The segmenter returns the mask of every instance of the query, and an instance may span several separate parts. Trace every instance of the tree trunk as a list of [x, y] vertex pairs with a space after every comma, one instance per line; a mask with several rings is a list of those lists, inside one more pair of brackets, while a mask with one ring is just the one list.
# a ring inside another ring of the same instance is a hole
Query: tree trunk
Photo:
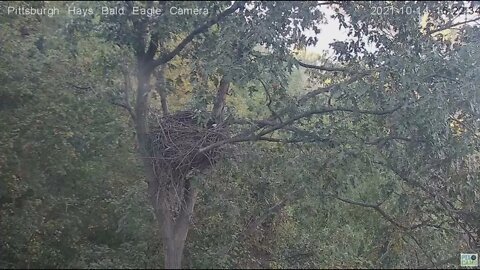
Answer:
[[[191, 215], [192, 215], [196, 198], [196, 190], [189, 188], [189, 184], [187, 180], [186, 182], [184, 194], [184, 203], [176, 219], [173, 218], [173, 213], [170, 209], [172, 204], [168, 200], [168, 192], [173, 192], [161, 187], [158, 185], [153, 185], [149, 186], [150, 195], [153, 203], [157, 219], [161, 228], [163, 247], [164, 245], [164, 265], [166, 269], [181, 269], [181, 264], [183, 256], [183, 252], [189, 228]], [[157, 188], [157, 193], [152, 189]]]
[[[190, 225], [190, 218], [192, 216], [197, 194], [197, 190], [190, 186], [189, 180], [185, 180], [183, 196], [184, 200], [184, 203], [176, 220], [174, 222], [171, 218], [168, 225], [164, 227], [164, 234], [167, 236], [165, 244], [165, 268], [170, 269], [181, 269], [181, 261], [183, 257], [183, 252]], [[166, 217], [171, 217], [171, 213], [167, 213]], [[171, 223], [174, 226], [170, 226]]]
[[[135, 108], [135, 116], [134, 121], [137, 134], [138, 149], [139, 155], [142, 161], [148, 184], [148, 193], [161, 231], [164, 250], [164, 260], [165, 268], [170, 269], [180, 269], [185, 243], [196, 198], [197, 192], [190, 184], [189, 179], [173, 179], [159, 168], [156, 167], [149, 150], [148, 129], [149, 93], [151, 89], [150, 82], [153, 71], [143, 68], [149, 65], [140, 59], [138, 61], [138, 73], [137, 78], [138, 84]], [[168, 112], [164, 106], [164, 114]]]
[[182, 269], [181, 264], [183, 256], [183, 252], [188, 231], [188, 226], [185, 226], [186, 229], [181, 231], [174, 230], [163, 233], [168, 237], [166, 242], [164, 243], [165, 247], [165, 269]]
[[215, 100], [212, 112], [214, 120], [218, 124], [222, 122], [223, 122], [223, 117], [224, 109], [226, 98], [226, 96], [228, 92], [230, 83], [229, 79], [224, 75], [221, 80], [218, 87], [217, 91], [216, 100]]

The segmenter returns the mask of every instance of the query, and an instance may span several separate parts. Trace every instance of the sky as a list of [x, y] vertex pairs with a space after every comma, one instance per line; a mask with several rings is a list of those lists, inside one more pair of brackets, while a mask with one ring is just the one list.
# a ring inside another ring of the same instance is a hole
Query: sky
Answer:
[[[320, 8], [323, 13], [324, 11], [326, 23], [318, 26], [321, 30], [321, 33], [317, 35], [318, 41], [316, 45], [307, 47], [306, 51], [312, 53], [318, 53], [320, 54], [325, 51], [328, 57], [333, 56], [333, 50], [329, 46], [329, 44], [335, 41], [342, 41], [348, 39], [348, 32], [346, 28], [339, 29], [339, 24], [337, 20], [329, 17], [334, 14], [332, 7], [328, 6], [321, 6]], [[468, 20], [475, 18], [477, 15], [464, 14], [466, 15], [459, 16], [454, 20], [454, 24], [455, 23]], [[309, 36], [315, 36], [315, 33], [311, 30], [306, 30], [304, 33]], [[373, 45], [369, 46], [368, 42], [366, 42], [367, 46], [367, 50], [375, 50]], [[478, 24], [478, 22], [472, 22], [467, 25], [473, 25]], [[465, 0], [464, 2], [465, 6], [470, 5]], [[348, 20], [348, 16], [344, 17]]]
[[[337, 40], [346, 40], [348, 36], [347, 35], [347, 30], [343, 28], [339, 31], [339, 24], [337, 20], [329, 17], [334, 14], [333, 10], [326, 6], [322, 6], [321, 9], [324, 13], [326, 18], [326, 23], [318, 26], [321, 30], [321, 32], [318, 36], [318, 41], [316, 45], [307, 47], [307, 52], [317, 53], [321, 53], [326, 51], [329, 56], [333, 55], [333, 50], [329, 46], [329, 44]], [[315, 36], [314, 30], [306, 30], [304, 34], [311, 36]]]

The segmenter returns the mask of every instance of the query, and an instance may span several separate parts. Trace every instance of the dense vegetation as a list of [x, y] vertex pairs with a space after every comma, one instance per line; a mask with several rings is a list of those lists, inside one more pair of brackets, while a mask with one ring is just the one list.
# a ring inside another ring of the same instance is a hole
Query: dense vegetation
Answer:
[[[38, 2], [0, 2], [0, 268], [367, 268], [410, 268], [459, 267], [459, 253], [480, 253], [480, 90], [479, 86], [480, 34], [480, 8], [476, 2], [240, 2]], [[322, 38], [318, 25], [323, 23], [327, 8], [349, 35], [348, 40], [331, 43], [335, 58], [305, 53], [305, 48], [319, 41], [305, 34], [308, 28]], [[97, 11], [87, 15], [31, 16], [7, 14], [8, 7], [91, 8]], [[207, 9], [209, 14], [174, 16], [169, 14], [170, 7]], [[151, 16], [131, 15], [132, 7], [156, 8], [161, 12]], [[126, 15], [105, 16], [98, 12], [102, 6], [125, 9]], [[380, 6], [396, 15], [373, 13]], [[406, 14], [406, 6], [419, 13]]]

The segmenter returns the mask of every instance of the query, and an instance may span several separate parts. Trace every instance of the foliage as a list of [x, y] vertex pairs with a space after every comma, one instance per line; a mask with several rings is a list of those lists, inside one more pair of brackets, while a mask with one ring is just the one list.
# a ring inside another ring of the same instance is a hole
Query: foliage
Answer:
[[[479, 27], [460, 23], [452, 32], [455, 14], [445, 12], [442, 2], [266, 2], [241, 2], [237, 10], [193, 37], [178, 53], [163, 61], [192, 31], [230, 8], [231, 2], [118, 2], [101, 3], [71, 2], [0, 3], [0, 193], [0, 268], [156, 268], [164, 264], [162, 236], [151, 200], [135, 137], [135, 118], [123, 109], [140, 98], [126, 85], [137, 84], [143, 69], [139, 52], [150, 52], [151, 40], [158, 40], [151, 59], [161, 60], [166, 79], [163, 90], [160, 68], [154, 69], [150, 92], [152, 112], [160, 111], [162, 90], [166, 93], [170, 111], [192, 110], [207, 123], [223, 77], [231, 82], [226, 104], [226, 124], [235, 143], [224, 144], [225, 157], [205, 171], [188, 173], [193, 185], [199, 192], [182, 262], [188, 268], [381, 268], [456, 267], [460, 252], [479, 252], [480, 223], [479, 110]], [[102, 16], [96, 13], [86, 16], [11, 16], [4, 13], [8, 5], [42, 7], [130, 7], [134, 4], [145, 8], [202, 7], [211, 12], [187, 20], [166, 14], [151, 16]], [[349, 33], [348, 40], [334, 42], [335, 60], [300, 52], [317, 41], [304, 35], [305, 28], [319, 33], [318, 26], [326, 18], [318, 5], [330, 5], [335, 12], [333, 16]], [[374, 6], [420, 9], [421, 14], [389, 16], [372, 14]]]

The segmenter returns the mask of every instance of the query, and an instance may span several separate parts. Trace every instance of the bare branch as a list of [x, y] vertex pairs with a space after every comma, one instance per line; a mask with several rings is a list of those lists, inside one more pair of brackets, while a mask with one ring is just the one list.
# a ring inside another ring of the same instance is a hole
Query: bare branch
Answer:
[[130, 103], [130, 94], [132, 91], [132, 84], [131, 82], [129, 73], [128, 68], [125, 64], [122, 68], [122, 73], [124, 77], [124, 85], [122, 90], [123, 96], [123, 102], [119, 102], [115, 100], [111, 100], [110, 103], [114, 105], [118, 106], [126, 110], [130, 115], [134, 121], [136, 120], [136, 116], [134, 111]]
[[422, 139], [412, 138], [396, 136], [389, 136], [387, 137], [382, 138], [378, 138], [376, 139], [371, 141], [365, 142], [365, 144], [372, 145], [381, 144], [379, 143], [385, 142], [391, 140], [396, 140], [408, 142], [423, 142], [423, 143], [427, 142], [426, 140]]
[[298, 103], [301, 105], [303, 104], [310, 99], [320, 94], [328, 92], [342, 85], [348, 85], [372, 73], [374, 71], [363, 71], [365, 72], [358, 73], [350, 78], [350, 79], [326, 87], [322, 87], [308, 93], [299, 99]]
[[328, 1], [326, 2], [319, 2], [318, 5], [320, 6], [324, 5], [328, 5], [337, 4], [338, 5], [342, 3], [343, 2], [335, 1]]
[[334, 67], [321, 66], [310, 64], [305, 63], [297, 59], [294, 60], [301, 66], [305, 68], [315, 69], [317, 70], [333, 72], [348, 72], [348, 70], [344, 68]]
[[92, 86], [79, 86], [75, 84], [70, 82], [65, 82], [69, 85], [75, 88], [75, 89], [87, 91], [92, 91], [94, 90]]
[[[324, 138], [316, 136], [309, 136], [305, 138], [291, 139], [264, 137], [256, 138], [256, 140], [261, 141], [275, 142], [282, 143], [313, 143], [319, 142], [342, 143], [347, 143], [347, 141], [343, 141], [333, 140], [329, 138]], [[393, 136], [388, 137], [378, 138], [372, 141], [362, 142], [363, 144], [370, 145], [376, 145], [380, 143], [392, 140], [395, 140], [411, 142], [427, 142], [424, 140], [416, 139], [399, 137]], [[284, 129], [293, 132], [303, 133], [306, 132], [298, 128], [291, 127], [287, 127]]]
[[378, 204], [371, 204], [360, 202], [353, 201], [348, 199], [337, 197], [339, 196], [331, 196], [343, 202], [359, 206], [373, 209], [379, 213], [381, 215], [388, 221], [398, 227], [404, 229], [408, 229], [407, 227], [397, 222], [378, 206]]
[[135, 114], [131, 106], [129, 106], [123, 103], [117, 102], [112, 100], [112, 101], [109, 102], [112, 104], [118, 106], [125, 109], [129, 113], [133, 120], [135, 120]]
[[[277, 122], [266, 120], [251, 120], [241, 119], [238, 119], [234, 120], [228, 120], [228, 125], [235, 125], [233, 124], [241, 125], [254, 125], [260, 128], [262, 128], [268, 126], [273, 126], [277, 125]], [[296, 127], [288, 126], [285, 127], [281, 129], [284, 130], [293, 132], [304, 133], [306, 132]], [[241, 136], [240, 133], [239, 136]]]
[[259, 78], [258, 80], [259, 80], [263, 87], [265, 92], [267, 101], [268, 101], [267, 106], [271, 113], [274, 118], [281, 120], [281, 119], [278, 115], [272, 108], [271, 106], [272, 100], [271, 96], [269, 92], [266, 84], [263, 80]]
[[305, 139], [301, 138], [299, 139], [286, 139], [274, 138], [264, 137], [260, 137], [256, 140], [260, 141], [264, 141], [278, 143], [306, 143], [325, 142], [332, 142], [332, 140], [327, 138], [319, 138]]
[[420, 227], [425, 225], [425, 223], [423, 222], [419, 224], [411, 226], [407, 226], [403, 225], [398, 222], [392, 217], [385, 212], [382, 208], [380, 208], [381, 203], [373, 204], [366, 203], [362, 202], [359, 202], [344, 198], [338, 197], [339, 196], [329, 195], [343, 202], [350, 204], [372, 209], [376, 211], [377, 212], [388, 221], [394, 225], [404, 230], [412, 230]]

